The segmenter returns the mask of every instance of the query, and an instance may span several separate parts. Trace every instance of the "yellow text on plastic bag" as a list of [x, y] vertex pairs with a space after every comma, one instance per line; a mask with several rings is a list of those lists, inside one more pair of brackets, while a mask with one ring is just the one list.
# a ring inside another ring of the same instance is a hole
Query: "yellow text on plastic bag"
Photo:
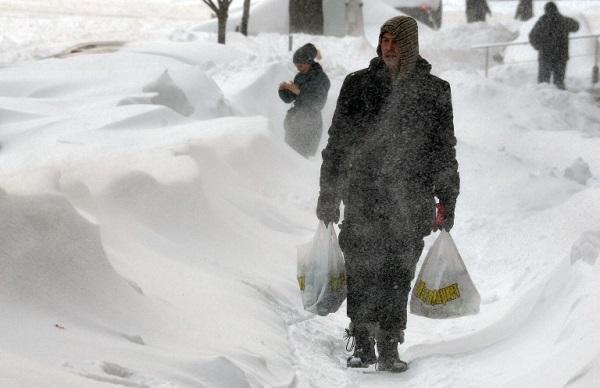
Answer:
[[425, 303], [429, 305], [434, 305], [445, 304], [453, 300], [460, 298], [460, 293], [459, 288], [457, 283], [452, 284], [446, 287], [436, 290], [428, 289], [426, 283], [421, 280], [418, 281], [416, 288], [416, 296]]

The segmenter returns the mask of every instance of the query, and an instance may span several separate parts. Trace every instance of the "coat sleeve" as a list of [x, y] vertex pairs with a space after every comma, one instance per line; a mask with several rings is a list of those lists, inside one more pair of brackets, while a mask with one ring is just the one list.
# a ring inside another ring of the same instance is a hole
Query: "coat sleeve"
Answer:
[[328, 132], [329, 136], [327, 145], [322, 152], [322, 156], [323, 160], [320, 173], [320, 197], [329, 201], [335, 201], [338, 205], [341, 201], [343, 186], [343, 182], [345, 178], [345, 167], [348, 162], [348, 157], [352, 147], [352, 138], [351, 131], [353, 127], [350, 118], [350, 98], [354, 92], [352, 85], [351, 74], [344, 81], [337, 102], [331, 125]]
[[538, 20], [529, 34], [529, 41], [532, 46], [535, 50], [539, 50], [541, 37], [540, 38], [541, 26], [540, 20]]
[[577, 32], [579, 29], [579, 23], [575, 20], [571, 18], [566, 18], [566, 20], [567, 28], [568, 32]]
[[460, 182], [455, 147], [457, 142], [454, 134], [453, 119], [453, 115], [450, 85], [445, 81], [437, 103], [438, 124], [437, 129], [433, 135], [433, 176], [434, 194], [441, 202], [445, 204], [450, 213], [453, 213], [459, 191]]
[[487, 1], [484, 0], [484, 6], [486, 14], [487, 14], [491, 16], [492, 14], [491, 9], [490, 9], [488, 4]]
[[320, 111], [322, 110], [326, 102], [328, 93], [330, 86], [330, 82], [325, 73], [320, 73], [318, 77], [313, 77], [303, 84], [300, 89], [300, 95], [297, 97], [303, 101], [303, 105], [315, 110]]
[[278, 93], [280, 98], [286, 103], [291, 103], [295, 101], [296, 97], [297, 96], [288, 90], [279, 90]]

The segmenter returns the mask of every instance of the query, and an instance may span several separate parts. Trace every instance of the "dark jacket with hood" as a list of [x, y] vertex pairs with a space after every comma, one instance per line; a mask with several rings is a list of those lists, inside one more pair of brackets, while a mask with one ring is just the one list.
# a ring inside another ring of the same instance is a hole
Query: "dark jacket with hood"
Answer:
[[566, 62], [569, 58], [569, 33], [578, 31], [579, 27], [579, 23], [573, 19], [560, 14], [554, 3], [548, 3], [545, 7], [545, 14], [541, 16], [534, 26], [529, 35], [529, 40], [534, 49], [539, 51], [538, 56], [540, 61], [552, 62]]
[[294, 83], [298, 85], [300, 90], [300, 94], [296, 95], [287, 90], [279, 90], [279, 95], [282, 100], [287, 103], [294, 103], [293, 107], [288, 110], [284, 123], [286, 134], [286, 142], [302, 155], [307, 156], [311, 156], [316, 153], [322, 134], [322, 117], [321, 112], [326, 102], [328, 91], [330, 87], [330, 81], [319, 63], [312, 61], [310, 71], [307, 74], [299, 73], [294, 77]]
[[466, 0], [466, 8], [467, 22], [474, 22], [485, 21], [486, 17], [486, 13], [491, 15], [491, 11], [488, 5], [486, 0]]
[[515, 19], [519, 20], [526, 21], [532, 18], [533, 16], [533, 0], [519, 0], [515, 15]]
[[371, 231], [375, 234], [381, 233], [382, 227], [393, 235], [385, 236], [393, 240], [401, 240], [408, 236], [419, 239], [428, 234], [435, 214], [434, 196], [439, 198], [453, 215], [459, 188], [458, 165], [455, 156], [455, 144], [450, 87], [447, 82], [430, 74], [431, 65], [419, 56], [414, 71], [407, 77], [393, 82], [380, 57], [373, 59], [368, 68], [351, 74], [344, 80], [331, 127], [327, 146], [323, 151], [323, 162], [321, 170], [321, 201], [345, 202], [345, 218], [343, 227], [357, 227], [362, 229], [361, 233], [369, 233], [367, 225], [381, 224]]

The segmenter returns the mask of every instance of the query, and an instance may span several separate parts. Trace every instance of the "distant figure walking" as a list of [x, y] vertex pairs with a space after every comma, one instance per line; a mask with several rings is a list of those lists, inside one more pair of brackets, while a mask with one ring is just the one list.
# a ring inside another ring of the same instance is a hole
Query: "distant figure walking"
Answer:
[[519, 20], [526, 21], [532, 18], [533, 16], [533, 0], [519, 0], [519, 2], [516, 10], [515, 19]]
[[534, 26], [529, 35], [529, 40], [534, 49], [538, 50], [538, 83], [549, 82], [552, 75], [554, 84], [560, 89], [565, 89], [564, 81], [567, 62], [569, 58], [569, 33], [578, 31], [579, 27], [579, 23], [573, 19], [560, 14], [555, 3], [549, 1], [545, 6], [545, 14], [541, 16]]
[[323, 125], [321, 112], [326, 102], [328, 91], [330, 87], [330, 81], [319, 63], [315, 62], [320, 54], [313, 44], [309, 43], [297, 49], [293, 56], [293, 61], [299, 71], [292, 82], [282, 82], [279, 86], [279, 96], [286, 103], [295, 103], [287, 112], [284, 123], [286, 143], [303, 156], [307, 158], [316, 154], [321, 138]]
[[491, 17], [491, 11], [488, 5], [486, 0], [466, 0], [466, 12], [467, 22], [469, 23], [483, 21], [483, 23], [486, 19], [486, 14], [489, 14]]

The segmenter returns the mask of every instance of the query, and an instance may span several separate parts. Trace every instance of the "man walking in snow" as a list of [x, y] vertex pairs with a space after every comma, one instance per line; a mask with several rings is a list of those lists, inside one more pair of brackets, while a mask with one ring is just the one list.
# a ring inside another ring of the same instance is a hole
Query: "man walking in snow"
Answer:
[[532, 18], [533, 16], [533, 0], [519, 0], [515, 15], [515, 19], [519, 20], [526, 21]]
[[[348, 287], [347, 313], [351, 321], [349, 333], [355, 340], [354, 354], [347, 361], [347, 367], [365, 367], [377, 362], [377, 369], [395, 372], [405, 371], [407, 364], [399, 359], [398, 344], [403, 343], [407, 317], [407, 301], [416, 266], [424, 245], [423, 238], [430, 233], [435, 218], [434, 228], [452, 229], [456, 199], [459, 191], [458, 165], [455, 156], [455, 143], [450, 87], [447, 82], [430, 74], [431, 65], [419, 55], [417, 23], [411, 17], [399, 16], [386, 21], [381, 28], [376, 58], [372, 59], [368, 68], [347, 75], [341, 90], [329, 134], [328, 145], [323, 149], [317, 216], [327, 224], [339, 221], [341, 200], [345, 203], [344, 220], [340, 227], [339, 243], [345, 255]], [[437, 218], [434, 195], [439, 201]]]
[[466, 14], [468, 23], [479, 22], [485, 22], [487, 14], [491, 15], [491, 11], [488, 5], [486, 0], [466, 0]]
[[545, 14], [541, 16], [534, 26], [529, 35], [529, 40], [534, 49], [538, 50], [538, 83], [549, 82], [552, 75], [554, 84], [560, 89], [565, 89], [564, 80], [566, 72], [566, 68], [569, 57], [569, 33], [578, 31], [579, 27], [579, 23], [573, 19], [564, 16], [560, 14], [555, 3], [549, 2], [545, 4]]

